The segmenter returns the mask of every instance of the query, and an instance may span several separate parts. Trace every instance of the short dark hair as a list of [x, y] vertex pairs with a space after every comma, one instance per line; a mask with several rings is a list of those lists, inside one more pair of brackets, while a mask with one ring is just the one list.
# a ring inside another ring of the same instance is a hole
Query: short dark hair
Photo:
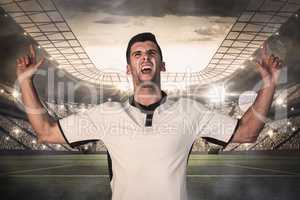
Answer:
[[155, 43], [158, 48], [159, 53], [161, 57], [161, 60], [163, 60], [162, 52], [160, 47], [156, 39], [155, 35], [149, 32], [143, 32], [145, 33], [140, 33], [132, 37], [129, 42], [127, 48], [126, 52], [126, 56], [127, 64], [131, 63], [130, 62], [130, 54], [132, 45], [136, 43], [137, 42], [141, 42], [150, 41], [154, 43]]

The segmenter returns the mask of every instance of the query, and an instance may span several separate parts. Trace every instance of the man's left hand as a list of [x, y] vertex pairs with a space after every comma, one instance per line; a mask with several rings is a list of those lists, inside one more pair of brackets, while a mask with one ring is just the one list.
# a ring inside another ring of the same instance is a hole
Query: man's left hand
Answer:
[[261, 53], [261, 60], [257, 61], [255, 63], [258, 70], [265, 84], [269, 86], [272, 85], [276, 86], [280, 73], [283, 64], [282, 60], [278, 59], [280, 58], [273, 55], [274, 54], [268, 55], [266, 44], [267, 46], [266, 42], [264, 42]]

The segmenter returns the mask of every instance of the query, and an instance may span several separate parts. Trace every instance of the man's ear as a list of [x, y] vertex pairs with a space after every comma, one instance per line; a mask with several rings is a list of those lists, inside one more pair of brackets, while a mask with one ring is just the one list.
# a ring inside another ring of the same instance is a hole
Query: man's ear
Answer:
[[165, 72], [166, 70], [165, 66], [165, 62], [162, 62], [160, 69], [161, 71]]
[[126, 71], [127, 75], [131, 75], [131, 73], [132, 73], [130, 64], [127, 64], [126, 68], [128, 69]]

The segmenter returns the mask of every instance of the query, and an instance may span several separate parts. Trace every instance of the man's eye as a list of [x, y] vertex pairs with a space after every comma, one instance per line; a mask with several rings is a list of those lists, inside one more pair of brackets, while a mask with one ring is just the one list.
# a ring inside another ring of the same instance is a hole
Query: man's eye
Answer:
[[140, 57], [141, 55], [141, 53], [136, 53], [135, 52], [134, 57]]

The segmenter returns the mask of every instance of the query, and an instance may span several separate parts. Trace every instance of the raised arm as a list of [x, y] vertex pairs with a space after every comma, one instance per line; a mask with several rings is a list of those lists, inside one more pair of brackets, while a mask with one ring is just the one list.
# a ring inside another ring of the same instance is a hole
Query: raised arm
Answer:
[[266, 43], [264, 43], [261, 55], [261, 60], [255, 63], [262, 79], [263, 83], [262, 89], [259, 91], [254, 103], [246, 112], [242, 117], [231, 142], [244, 143], [248, 143], [255, 142], [260, 132], [264, 126], [266, 117], [271, 106], [276, 87], [282, 64], [278, 57], [273, 56], [275, 55], [268, 56], [266, 48]]
[[41, 58], [37, 63], [36, 56], [35, 48], [31, 45], [29, 49], [31, 54], [18, 58], [16, 62], [16, 72], [17, 76], [20, 86], [21, 92], [26, 114], [27, 114], [29, 121], [36, 133], [38, 138], [38, 143], [59, 143], [61, 144], [66, 142], [58, 126], [57, 122], [51, 119], [47, 112], [42, 105], [39, 99], [35, 89], [33, 85], [32, 76], [43, 63], [45, 58]]

